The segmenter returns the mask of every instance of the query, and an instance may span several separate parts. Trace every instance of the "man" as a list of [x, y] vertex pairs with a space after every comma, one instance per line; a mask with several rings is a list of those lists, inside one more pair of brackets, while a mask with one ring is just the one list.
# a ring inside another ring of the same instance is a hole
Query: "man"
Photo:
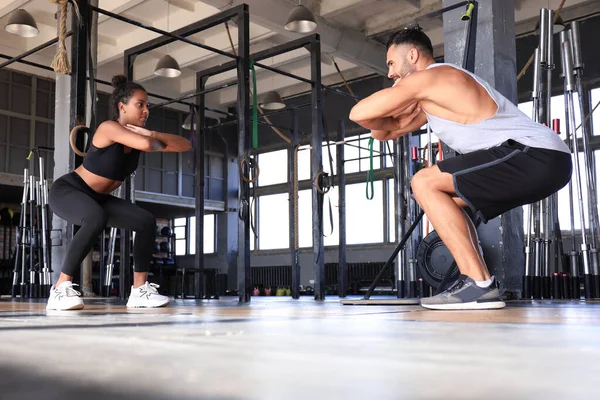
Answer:
[[434, 309], [487, 309], [504, 307], [495, 278], [490, 276], [479, 247], [475, 227], [463, 208], [469, 207], [475, 216], [484, 223], [513, 208], [541, 200], [565, 186], [571, 178], [571, 152], [558, 135], [548, 128], [531, 120], [507, 99], [480, 78], [461, 68], [450, 64], [434, 63], [431, 41], [420, 29], [406, 29], [393, 35], [387, 45], [388, 76], [395, 81], [394, 86], [377, 92], [357, 104], [350, 113], [350, 119], [372, 131], [372, 137], [382, 141], [394, 139], [416, 130], [427, 122], [437, 137], [459, 154], [420, 171], [412, 178], [411, 187], [416, 200], [453, 256], [461, 273], [460, 278], [443, 293], [420, 301], [423, 307]]

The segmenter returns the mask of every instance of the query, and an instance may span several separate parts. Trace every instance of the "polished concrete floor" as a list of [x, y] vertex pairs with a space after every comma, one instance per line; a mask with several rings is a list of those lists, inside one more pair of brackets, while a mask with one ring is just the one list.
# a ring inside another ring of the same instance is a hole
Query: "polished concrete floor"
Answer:
[[127, 310], [122, 302], [104, 299], [86, 300], [86, 308], [81, 311], [46, 313], [44, 302], [14, 300], [4, 297], [0, 301], [0, 399], [308, 399], [312, 400], [329, 399], [600, 399], [600, 302], [512, 302], [505, 309], [492, 311], [429, 311], [416, 306], [343, 306], [335, 296], [321, 303], [308, 298], [296, 301], [277, 297], [254, 297], [251, 305], [238, 305], [235, 298], [208, 301], [176, 300], [167, 308], [147, 310]]

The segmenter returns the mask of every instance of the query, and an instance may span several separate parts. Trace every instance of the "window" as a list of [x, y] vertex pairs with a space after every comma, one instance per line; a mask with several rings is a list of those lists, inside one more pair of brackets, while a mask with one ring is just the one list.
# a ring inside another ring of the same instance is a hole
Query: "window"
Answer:
[[[571, 221], [569, 190], [568, 184], [558, 192], [558, 214], [560, 227], [561, 231], [570, 231]], [[551, 113], [552, 119], [560, 119], [561, 139], [566, 140], [565, 105], [565, 99], [563, 94], [558, 96], [553, 96], [551, 102]], [[587, 199], [588, 194], [586, 185], [584, 164], [583, 149], [579, 147], [579, 159], [581, 171], [582, 187], [582, 196], [584, 207], [584, 218], [587, 229], [589, 227], [589, 209]], [[573, 159], [573, 174], [571, 182], [572, 186], [574, 226], [577, 231], [581, 228], [577, 186], [574, 164], [574, 157]], [[576, 128], [581, 122], [581, 117], [578, 99], [578, 95], [575, 92], [574, 97], [575, 120]], [[532, 117], [532, 109], [533, 103], [530, 101], [525, 103], [519, 104], [519, 109], [527, 115]], [[523, 225], [525, 230], [527, 225], [528, 206], [523, 206]], [[577, 136], [581, 139], [581, 128], [577, 132]], [[531, 232], [533, 232], [533, 221], [531, 227]], [[596, 157], [598, 152], [593, 155]]]
[[[335, 246], [339, 245], [339, 209], [338, 205], [339, 197], [338, 187], [334, 186], [324, 197], [323, 210], [323, 223], [324, 243], [325, 246]], [[331, 222], [330, 211], [330, 203], [331, 205], [332, 220]], [[346, 218], [348, 221], [348, 214]]]
[[298, 207], [299, 225], [298, 223], [299, 235], [299, 248], [313, 247], [313, 242], [312, 237], [313, 233], [312, 226], [312, 192], [309, 188], [305, 190], [299, 191]]
[[365, 187], [366, 183], [347, 185], [346, 190], [347, 239], [347, 244], [383, 243], [383, 220], [382, 181], [374, 181], [374, 196], [372, 200], [367, 199], [365, 193]]
[[[332, 140], [328, 147], [327, 142], [323, 142], [322, 147], [322, 157], [323, 171], [331, 175], [335, 175], [337, 171], [337, 164], [336, 160], [337, 152], [337, 147]], [[330, 151], [331, 153], [331, 163], [330, 160]], [[331, 172], [331, 166], [334, 169]]]
[[[208, 214], [204, 216], [204, 224], [203, 231], [204, 237], [203, 241], [204, 245], [204, 254], [210, 254], [215, 253], [215, 214]], [[190, 217], [189, 224], [190, 229], [189, 242], [189, 255], [195, 255], [196, 251], [196, 217]]]
[[174, 233], [176, 238], [175, 249], [176, 256], [183, 256], [187, 254], [186, 238], [187, 238], [186, 232], [187, 224], [186, 225], [187, 219], [185, 218], [178, 218], [174, 220]]
[[388, 208], [389, 212], [388, 221], [388, 225], [389, 241], [393, 243], [396, 241], [396, 217], [395, 219], [396, 210], [394, 198], [395, 198], [395, 184], [394, 179], [388, 179]]
[[[370, 167], [370, 162], [369, 157], [370, 153], [368, 144], [370, 139], [370, 134], [362, 134], [357, 136], [345, 139], [351, 142], [344, 145], [344, 159], [349, 161], [345, 161], [345, 173], [350, 173], [364, 171], [368, 171]], [[381, 153], [381, 142], [375, 140], [373, 144], [373, 168], [377, 169], [381, 168], [380, 151]], [[363, 159], [358, 160], [359, 157]]]
[[[600, 135], [600, 106], [594, 111], [591, 118], [592, 120], [593, 130], [594, 134]], [[591, 90], [591, 109], [590, 111], [600, 103], [600, 88], [596, 88]]]
[[[54, 148], [54, 82], [13, 71], [1, 71], [0, 80], [0, 171], [18, 175], [23, 175], [26, 157], [32, 147], [39, 147]], [[54, 166], [54, 150], [40, 149], [38, 155], [44, 158], [45, 177], [53, 178]], [[36, 156], [34, 162], [34, 169], [30, 172], [39, 177], [39, 164]], [[35, 106], [32, 99], [36, 99]]]
[[[567, 122], [565, 118], [565, 100], [564, 95], [560, 95], [556, 96], [553, 96], [551, 102], [551, 107], [550, 111], [552, 120], [556, 119], [560, 119], [560, 129], [561, 133], [560, 136], [564, 141], [566, 138], [566, 126]], [[532, 118], [533, 114], [533, 105], [532, 101], [518, 104], [518, 108], [528, 117]], [[576, 126], [579, 126], [581, 119], [578, 95], [576, 92], [573, 97], [575, 114], [575, 120]], [[577, 132], [580, 136], [580, 131]]]
[[298, 165], [298, 181], [306, 180], [311, 178], [311, 153], [308, 148], [304, 148], [299, 150], [297, 155]]
[[289, 248], [289, 212], [288, 199], [289, 195], [286, 193], [262, 196], [259, 199], [259, 215], [260, 221], [258, 225], [259, 245], [259, 250], [282, 249]]
[[284, 183], [288, 181], [287, 154], [287, 150], [281, 150], [277, 151], [260, 154], [258, 158], [260, 168], [259, 185], [262, 186]]

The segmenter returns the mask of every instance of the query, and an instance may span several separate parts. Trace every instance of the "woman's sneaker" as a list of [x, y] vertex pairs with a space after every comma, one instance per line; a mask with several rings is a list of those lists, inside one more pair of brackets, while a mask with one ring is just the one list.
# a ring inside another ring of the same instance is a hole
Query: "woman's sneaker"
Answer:
[[76, 310], [85, 308], [83, 301], [79, 296], [82, 294], [74, 289], [71, 281], [65, 281], [57, 287], [53, 286], [52, 285], [48, 302], [46, 309], [49, 310]]
[[158, 293], [157, 289], [159, 285], [146, 282], [145, 284], [137, 288], [131, 288], [131, 293], [128, 300], [127, 305], [128, 308], [149, 308], [165, 306], [170, 302], [169, 298]]
[[421, 299], [421, 306], [429, 309], [446, 310], [467, 310], [498, 309], [506, 306], [500, 295], [495, 277], [492, 277], [492, 283], [487, 287], [483, 288], [478, 286], [474, 280], [465, 275], [460, 275], [457, 281], [451, 286], [443, 292], [435, 296]]

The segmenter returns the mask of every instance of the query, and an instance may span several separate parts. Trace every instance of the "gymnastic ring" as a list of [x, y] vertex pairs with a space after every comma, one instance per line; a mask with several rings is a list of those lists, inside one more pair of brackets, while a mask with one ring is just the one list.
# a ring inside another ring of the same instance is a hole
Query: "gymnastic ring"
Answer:
[[321, 176], [327, 174], [323, 171], [319, 171], [316, 175], [314, 183], [317, 190], [320, 194], [327, 194], [330, 189], [330, 187], [325, 188], [327, 189], [322, 189], [319, 184], [319, 181]]
[[69, 139], [71, 148], [72, 148], [73, 152], [81, 157], [85, 157], [86, 153], [79, 150], [76, 145], [75, 143], [77, 132], [78, 134], [80, 130], [85, 129], [85, 134], [86, 132], [89, 136], [90, 130], [90, 129], [84, 125], [77, 125], [71, 130]]
[[[254, 161], [255, 160], [249, 157], [243, 157], [240, 161], [239, 163], [240, 175], [243, 181], [247, 182], [248, 183], [252, 183], [256, 182], [260, 174], [260, 169], [258, 163]], [[245, 164], [247, 164], [250, 170], [250, 171], [254, 170], [254, 176], [251, 180], [244, 175], [243, 170]]]

